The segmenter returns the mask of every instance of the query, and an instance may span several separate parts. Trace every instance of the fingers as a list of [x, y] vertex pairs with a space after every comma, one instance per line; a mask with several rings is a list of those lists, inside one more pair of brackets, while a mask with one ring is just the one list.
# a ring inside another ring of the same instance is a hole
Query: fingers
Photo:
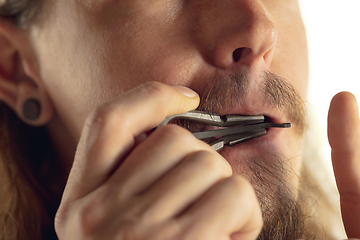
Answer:
[[89, 116], [84, 127], [68, 182], [63, 198], [69, 201], [82, 197], [96, 188], [107, 179], [128, 153], [134, 145], [136, 137], [158, 125], [166, 116], [183, 112], [195, 109], [199, 102], [199, 98], [197, 94], [188, 88], [182, 87], [173, 87], [157, 82], [152, 82], [140, 86], [130, 91], [123, 94], [116, 99], [100, 107]]
[[352, 94], [348, 93], [340, 93], [333, 98], [330, 106], [328, 118], [328, 136], [330, 145], [332, 149], [332, 159], [340, 193], [347, 193], [355, 191], [360, 193], [360, 177], [358, 174], [348, 175], [351, 173], [355, 173], [360, 172], [359, 150], [360, 144], [360, 136], [359, 115], [356, 100]]
[[355, 97], [349, 93], [343, 92], [336, 95], [333, 99], [330, 106], [328, 118], [328, 136], [330, 145], [332, 149], [332, 159], [335, 176], [340, 196], [341, 205], [343, 220], [348, 237], [360, 237], [360, 228], [358, 227], [360, 223], [360, 128], [359, 111]]
[[[185, 158], [188, 158], [189, 154], [201, 151], [209, 151], [216, 155], [217, 159], [221, 157], [212, 148], [203, 142], [198, 140], [188, 131], [176, 125], [167, 125], [153, 132], [146, 141], [141, 144], [128, 156], [126, 160], [109, 181], [109, 184], [117, 185], [121, 184], [122, 194], [125, 197], [135, 195], [144, 191], [167, 172]], [[224, 164], [229, 165], [222, 157], [220, 161]]]
[[[221, 239], [216, 236], [228, 237], [235, 232], [233, 239], [255, 239], [262, 227], [262, 218], [260, 208], [253, 189], [246, 180], [238, 176], [229, 177], [233, 174], [229, 163], [206, 144], [196, 139], [188, 132], [182, 128], [174, 125], [169, 125], [155, 131], [150, 137], [136, 148], [111, 178], [105, 185], [114, 191], [119, 190], [121, 197], [116, 200], [125, 201], [136, 196], [138, 209], [142, 209], [141, 219], [151, 219], [151, 224], [166, 222], [177, 217], [181, 212], [180, 229], [188, 229], [192, 228], [193, 232], [186, 230], [187, 234], [195, 239]], [[111, 202], [106, 205], [116, 206], [117, 202]]]
[[156, 216], [156, 219], [153, 217], [153, 221], [161, 222], [174, 217], [180, 213], [215, 184], [223, 179], [232, 175], [232, 171], [230, 165], [224, 160], [218, 160], [222, 157], [207, 151], [198, 151], [188, 155], [175, 167], [169, 171], [141, 196], [143, 199], [147, 199], [147, 205], [152, 205], [151, 209], [154, 213], [152, 216]]
[[[256, 239], [262, 228], [263, 221], [259, 204], [251, 184], [239, 175], [233, 175], [233, 176], [222, 180], [202, 196], [180, 219], [183, 225], [187, 225], [188, 234], [196, 237], [193, 239], [228, 239], [230, 235], [233, 240], [241, 239], [245, 240], [250, 239]], [[215, 232], [218, 233], [218, 236], [210, 235]], [[198, 238], [196, 234], [201, 234]]]

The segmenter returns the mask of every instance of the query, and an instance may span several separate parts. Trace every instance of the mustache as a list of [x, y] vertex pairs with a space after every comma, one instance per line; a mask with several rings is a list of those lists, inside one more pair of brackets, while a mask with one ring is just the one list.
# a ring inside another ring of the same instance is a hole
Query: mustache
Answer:
[[[228, 109], [240, 107], [244, 105], [250, 89], [251, 81], [248, 72], [245, 70], [240, 70], [238, 73], [225, 75], [217, 75], [213, 81], [209, 81], [205, 86], [201, 96], [200, 104], [197, 110], [215, 113], [220, 111], [222, 109]], [[288, 80], [268, 71], [264, 71], [260, 78], [260, 83], [258, 83], [258, 88], [261, 93], [261, 95], [266, 101], [270, 107], [284, 112], [293, 125], [296, 127], [298, 133], [302, 135], [307, 128], [305, 105], [300, 95]], [[191, 126], [191, 123], [181, 124], [191, 129], [196, 129], [195, 125]]]

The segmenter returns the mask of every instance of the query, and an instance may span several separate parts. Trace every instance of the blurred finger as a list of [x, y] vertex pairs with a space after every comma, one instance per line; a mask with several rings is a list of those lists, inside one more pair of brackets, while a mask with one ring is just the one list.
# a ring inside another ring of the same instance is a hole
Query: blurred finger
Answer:
[[152, 216], [158, 216], [153, 221], [162, 221], [174, 217], [202, 195], [212, 186], [221, 180], [232, 175], [232, 170], [230, 165], [220, 156], [218, 154], [203, 150], [195, 152], [189, 155], [163, 177], [145, 193], [141, 197], [147, 201], [147, 205], [151, 205]]
[[360, 237], [360, 228], [358, 227], [360, 223], [360, 128], [359, 111], [355, 97], [349, 93], [343, 92], [336, 95], [333, 99], [330, 106], [328, 118], [328, 136], [332, 151], [332, 159], [335, 177], [340, 195], [341, 207], [343, 220], [348, 237]]
[[[234, 239], [252, 240], [256, 239], [262, 228], [263, 222], [260, 207], [253, 189], [250, 183], [239, 175], [234, 175], [225, 179], [217, 184], [202, 196], [200, 200], [196, 202], [193, 206], [180, 217], [182, 223], [188, 226], [190, 235], [202, 234], [196, 239], [228, 239], [230, 235]], [[219, 236], [205, 235], [208, 233], [213, 233], [218, 232]]]

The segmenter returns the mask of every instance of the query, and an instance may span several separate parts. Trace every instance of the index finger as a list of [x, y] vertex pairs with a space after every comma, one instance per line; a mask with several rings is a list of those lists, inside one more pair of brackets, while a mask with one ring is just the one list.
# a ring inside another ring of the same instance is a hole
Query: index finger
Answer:
[[157, 82], [149, 82], [121, 95], [112, 101], [103, 105], [92, 113], [90, 115], [86, 121], [79, 143], [74, 162], [65, 191], [63, 199], [69, 201], [80, 198], [94, 190], [106, 180], [134, 146], [135, 141], [135, 137], [157, 126], [166, 116], [180, 113], [195, 109], [198, 105], [199, 101], [198, 95], [190, 89], [183, 87], [173, 87]]
[[341, 208], [344, 224], [348, 237], [360, 237], [360, 231], [359, 227], [360, 221], [360, 124], [358, 107], [355, 97], [349, 93], [344, 92], [336, 95], [332, 100], [329, 111], [328, 124], [328, 136], [332, 151], [332, 159], [335, 177], [340, 195]]

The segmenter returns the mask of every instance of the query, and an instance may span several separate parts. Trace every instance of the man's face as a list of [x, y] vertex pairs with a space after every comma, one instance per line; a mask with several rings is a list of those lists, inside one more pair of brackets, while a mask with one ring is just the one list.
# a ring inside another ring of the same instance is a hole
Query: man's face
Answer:
[[[247, 70], [252, 83], [249, 90], [249, 102], [253, 106], [243, 106], [247, 109], [222, 109], [219, 114], [237, 113], [250, 114], [265, 113], [269, 110], [257, 106], [258, 102], [260, 76], [267, 70], [289, 80], [302, 97], [306, 97], [307, 81], [307, 53], [305, 35], [297, 1], [263, 1], [255, 0], [222, 1], [200, 0], [193, 1], [171, 0], [85, 0], [68, 0], [58, 1], [46, 1], [42, 23], [34, 31], [43, 80], [60, 114], [65, 120], [76, 138], [78, 138], [85, 118], [91, 109], [107, 100], [114, 98], [119, 94], [147, 81], [158, 81], [173, 85], [182, 85], [190, 87], [202, 95], [205, 86], [214, 84], [220, 75], [235, 75], [240, 71]], [[234, 52], [237, 56], [238, 62], [234, 61]]]
[[[270, 103], [270, 99], [266, 90], [264, 76], [275, 74], [289, 81], [303, 99], [306, 97], [307, 81], [307, 51], [305, 35], [297, 0], [224, 0], [220, 1], [210, 0], [53, 0], [46, 3], [41, 23], [34, 26], [32, 30], [38, 55], [41, 76], [61, 120], [70, 131], [74, 139], [78, 140], [86, 117], [93, 108], [147, 81], [158, 81], [173, 85], [182, 85], [194, 89], [202, 98], [201, 105], [220, 114], [243, 114], [250, 115], [263, 114], [276, 122], [293, 122], [292, 129], [271, 129], [266, 136], [225, 150], [221, 153], [231, 164], [235, 172], [245, 172], [244, 160], [276, 155], [288, 160], [284, 161], [286, 168], [299, 174], [302, 139], [298, 125], [289, 113], [291, 106], [285, 107]], [[290, 188], [296, 189], [298, 180], [295, 175], [290, 180]], [[280, 93], [280, 100], [284, 97]]]

